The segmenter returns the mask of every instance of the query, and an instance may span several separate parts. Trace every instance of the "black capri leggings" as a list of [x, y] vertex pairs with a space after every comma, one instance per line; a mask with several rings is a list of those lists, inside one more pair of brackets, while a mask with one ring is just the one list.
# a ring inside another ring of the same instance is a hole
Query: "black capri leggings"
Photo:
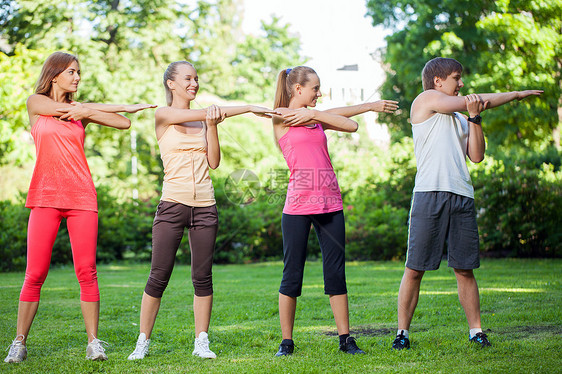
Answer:
[[152, 229], [152, 260], [150, 274], [144, 291], [152, 297], [161, 298], [163, 293], [167, 286], [174, 266], [177, 251], [184, 233], [184, 228], [188, 227], [189, 244], [191, 255], [191, 274], [196, 296], [208, 296], [213, 294], [212, 279], [212, 265], [216, 238], [218, 227], [218, 214], [216, 205], [205, 207], [192, 207], [182, 204], [165, 201], [161, 201], [158, 206]]
[[322, 214], [304, 215], [296, 215], [282, 214], [282, 223], [284, 263], [283, 276], [279, 292], [290, 297], [297, 297], [301, 295], [304, 268], [307, 251], [307, 242], [312, 223], [315, 229], [322, 253], [324, 284], [325, 294], [332, 295], [347, 294], [345, 275], [345, 225], [343, 211], [335, 212]]

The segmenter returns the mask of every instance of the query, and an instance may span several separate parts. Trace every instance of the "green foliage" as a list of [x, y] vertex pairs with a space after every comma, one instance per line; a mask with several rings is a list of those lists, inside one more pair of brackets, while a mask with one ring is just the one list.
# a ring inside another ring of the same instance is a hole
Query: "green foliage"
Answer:
[[29, 120], [25, 106], [26, 99], [32, 91], [37, 77], [34, 73], [41, 65], [44, 52], [27, 49], [19, 43], [14, 50], [13, 56], [9, 56], [4, 53], [0, 52], [0, 87], [0, 165], [9, 164], [18, 166], [33, 158], [33, 149], [27, 145], [28, 141]]
[[279, 17], [273, 17], [271, 23], [261, 22], [265, 36], [248, 35], [244, 41], [238, 44], [235, 58], [232, 62], [236, 79], [234, 91], [228, 96], [235, 99], [243, 99], [261, 102], [272, 102], [278, 74], [281, 69], [303, 64], [303, 60], [299, 53], [300, 45], [299, 39], [291, 34], [288, 25], [282, 25]]
[[464, 65], [463, 79], [466, 93], [485, 92], [499, 92], [529, 89], [541, 89], [545, 91], [541, 98], [512, 103], [485, 113], [485, 130], [490, 142], [496, 145], [523, 146], [530, 148], [553, 142], [552, 132], [560, 125], [560, 119], [556, 109], [560, 107], [562, 57], [562, 4], [561, 0], [549, 1], [486, 1], [460, 1], [452, 0], [437, 2], [429, 0], [400, 1], [396, 0], [384, 1], [367, 0], [368, 15], [372, 17], [374, 25], [382, 24], [393, 29], [394, 33], [386, 38], [387, 46], [383, 52], [383, 61], [388, 69], [387, 78], [382, 88], [382, 98], [400, 100], [402, 110], [397, 117], [390, 115], [379, 116], [395, 131], [394, 136], [410, 135], [411, 131], [408, 120], [411, 103], [421, 91], [421, 72], [425, 62], [435, 57], [453, 57]]
[[25, 195], [19, 195], [17, 204], [7, 201], [0, 201], [0, 257], [2, 260], [0, 263], [0, 271], [12, 271], [25, 269], [26, 263], [26, 250], [27, 224], [29, 217], [29, 209], [24, 207]]
[[[77, 100], [85, 102], [126, 103], [146, 102], [163, 105], [162, 75], [169, 62], [188, 59], [197, 67], [201, 80], [201, 91], [242, 100], [270, 100], [274, 83], [270, 76], [282, 67], [296, 63], [300, 41], [277, 19], [263, 23], [264, 35], [245, 37], [240, 28], [240, 0], [231, 0], [186, 2], [173, 0], [94, 1], [60, 0], [44, 2], [25, 1], [9, 2], [0, 15], [0, 40], [5, 41], [0, 57], [0, 67], [3, 71], [0, 82], [0, 163], [16, 164], [29, 160], [33, 151], [24, 131], [29, 127], [24, 101], [33, 91], [33, 85], [38, 77], [42, 63], [48, 55], [56, 50], [65, 50], [77, 55], [81, 61], [82, 79]], [[133, 131], [120, 131], [91, 124], [87, 130], [86, 152], [96, 184], [109, 184], [120, 195], [131, 194], [131, 184], [136, 184], [141, 198], [150, 199], [155, 195], [155, 186], [162, 180], [162, 168], [154, 135], [153, 110], [147, 110], [130, 116]], [[139, 162], [138, 178], [131, 176], [131, 156], [136, 156]], [[253, 74], [257, 63], [263, 71], [259, 75]], [[131, 149], [132, 140], [136, 141], [137, 151]]]
[[562, 219], [559, 213], [562, 209], [562, 171], [554, 171], [554, 166], [545, 163], [537, 167], [533, 160], [520, 159], [498, 160], [488, 158], [472, 177], [475, 182], [475, 198], [478, 209], [478, 219], [482, 251], [497, 255], [506, 255], [524, 257], [534, 256], [549, 257], [560, 257], [562, 253]]

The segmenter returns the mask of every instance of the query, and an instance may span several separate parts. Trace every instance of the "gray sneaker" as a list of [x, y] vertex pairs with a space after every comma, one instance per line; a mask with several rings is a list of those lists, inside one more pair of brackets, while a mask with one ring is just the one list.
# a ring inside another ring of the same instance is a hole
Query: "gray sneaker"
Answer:
[[108, 359], [107, 355], [105, 354], [105, 350], [102, 346], [102, 343], [107, 344], [109, 343], [100, 340], [96, 338], [95, 338], [87, 345], [86, 358], [86, 359], [96, 361], [103, 361]]
[[146, 337], [145, 333], [140, 333], [136, 345], [135, 350], [128, 356], [128, 360], [134, 360], [143, 359], [147, 354], [148, 356], [148, 351], [150, 340], [145, 338]]
[[8, 347], [9, 351], [7, 356], [4, 360], [4, 362], [9, 363], [17, 363], [21, 362], [26, 359], [27, 355], [27, 349], [21, 340], [18, 340], [18, 337], [24, 335], [19, 335], [13, 340], [12, 344]]

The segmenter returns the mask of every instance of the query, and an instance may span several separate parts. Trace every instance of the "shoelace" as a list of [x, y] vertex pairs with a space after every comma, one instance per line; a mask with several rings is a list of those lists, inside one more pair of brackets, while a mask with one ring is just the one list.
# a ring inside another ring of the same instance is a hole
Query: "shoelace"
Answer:
[[16, 354], [16, 349], [18, 349], [18, 346], [23, 347], [25, 347], [25, 345], [23, 345], [22, 340], [17, 340], [19, 336], [26, 337], [23, 335], [18, 335], [13, 341], [5, 350], [6, 351], [10, 350], [9, 351], [8, 355], [11, 356]]
[[105, 348], [101, 345], [109, 346], [109, 343], [106, 342], [96, 338], [95, 338], [88, 344], [91, 345], [94, 352], [96, 353], [100, 352], [103, 353], [105, 352]]
[[149, 341], [150, 340], [146, 339], [145, 340], [141, 342], [137, 342], [137, 344], [133, 353], [133, 355], [137, 355], [144, 352], [148, 346], [149, 345]]
[[487, 335], [485, 333], [481, 332], [480, 332], [475, 335], [478, 341], [480, 342], [484, 340], [485, 339], [487, 339]]
[[209, 347], [209, 342], [208, 340], [204, 341], [199, 339], [196, 339], [198, 347], [206, 353], [212, 353], [212, 352]]

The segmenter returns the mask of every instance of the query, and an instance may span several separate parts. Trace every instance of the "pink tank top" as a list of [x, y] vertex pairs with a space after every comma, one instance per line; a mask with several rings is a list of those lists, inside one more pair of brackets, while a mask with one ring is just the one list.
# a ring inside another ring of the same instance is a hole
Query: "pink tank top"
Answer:
[[30, 131], [35, 143], [37, 157], [25, 206], [29, 208], [38, 207], [49, 207], [61, 209], [71, 209], [97, 211], [97, 196], [84, 151], [85, 130], [80, 121], [67, 122], [61, 121], [49, 116], [40, 116]]
[[283, 213], [295, 215], [322, 214], [342, 210], [343, 208], [340, 190], [327, 149], [327, 139], [323, 130], [319, 124], [315, 124], [314, 127], [291, 127], [286, 134], [279, 139], [279, 144], [290, 171], [290, 178]]

